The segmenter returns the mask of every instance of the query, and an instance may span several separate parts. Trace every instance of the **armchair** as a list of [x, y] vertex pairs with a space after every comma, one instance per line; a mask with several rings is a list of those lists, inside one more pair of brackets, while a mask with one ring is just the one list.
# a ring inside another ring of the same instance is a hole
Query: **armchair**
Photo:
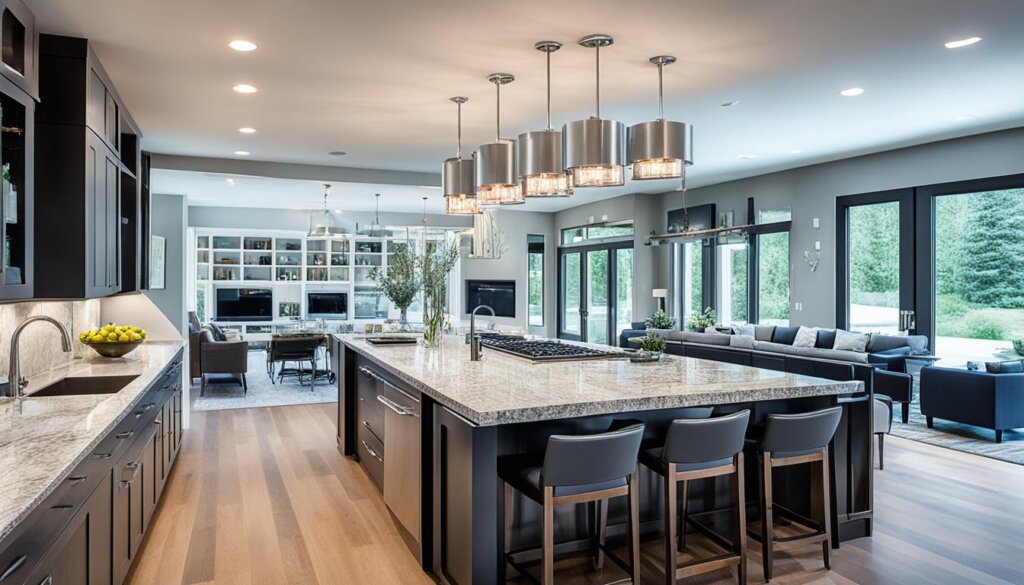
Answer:
[[631, 328], [622, 330], [619, 336], [619, 347], [625, 348], [636, 347], [636, 346], [630, 344], [629, 339], [639, 337], [644, 337], [647, 333], [647, 329], [645, 321], [631, 322]]
[[898, 371], [892, 371], [876, 368], [873, 373], [873, 387], [875, 396], [884, 395], [890, 399], [890, 409], [893, 403], [901, 404], [901, 419], [904, 424], [909, 423], [909, 407], [913, 400], [913, 379], [911, 375]]
[[212, 374], [223, 374], [232, 376], [243, 388], [247, 393], [247, 383], [246, 378], [248, 355], [248, 341], [218, 341], [210, 328], [206, 327], [198, 333], [199, 374], [201, 381], [201, 389], [200, 396], [204, 395], [207, 384], [207, 377]]
[[920, 406], [929, 428], [933, 427], [934, 417], [994, 430], [996, 443], [1001, 443], [1004, 430], [1024, 427], [1024, 373], [993, 373], [928, 366], [921, 369]]

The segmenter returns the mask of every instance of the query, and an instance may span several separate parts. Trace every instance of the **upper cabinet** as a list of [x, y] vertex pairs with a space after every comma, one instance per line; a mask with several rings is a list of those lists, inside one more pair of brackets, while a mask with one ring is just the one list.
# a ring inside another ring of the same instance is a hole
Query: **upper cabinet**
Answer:
[[0, 0], [0, 74], [32, 97], [38, 98], [38, 69], [37, 36], [34, 16], [21, 0]]
[[87, 40], [43, 34], [39, 39], [40, 66], [39, 81], [41, 101], [36, 112], [36, 176], [38, 212], [35, 218], [35, 297], [40, 298], [93, 298], [140, 290], [146, 284], [141, 275], [147, 265], [141, 252], [149, 238], [148, 201], [143, 201], [144, 170], [140, 133]]

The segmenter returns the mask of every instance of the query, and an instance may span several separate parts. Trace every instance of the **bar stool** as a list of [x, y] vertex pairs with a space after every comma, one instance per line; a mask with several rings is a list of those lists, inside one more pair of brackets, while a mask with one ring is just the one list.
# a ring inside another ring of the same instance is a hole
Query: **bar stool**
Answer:
[[[746, 527], [743, 447], [750, 414], [748, 409], [721, 417], [700, 419], [677, 419], [672, 422], [667, 433], [664, 446], [643, 450], [640, 455], [640, 462], [665, 478], [665, 564], [666, 584], [673, 585], [676, 580], [736, 565], [740, 584], [746, 584]], [[676, 527], [677, 483], [682, 482], [683, 486], [681, 534], [686, 529], [686, 512], [689, 481], [732, 474], [736, 532], [731, 542], [710, 530], [698, 525], [715, 543], [727, 549], [731, 549], [731, 553], [694, 561], [679, 567], [677, 554]]]
[[[828, 456], [830, 443], [838, 427], [843, 411], [842, 407], [836, 406], [830, 408], [802, 414], [773, 414], [766, 417], [763, 437], [758, 446], [761, 475], [759, 482], [760, 494], [761, 534], [751, 533], [762, 545], [764, 578], [766, 582], [771, 580], [774, 548], [807, 542], [821, 542], [825, 569], [830, 570], [831, 534], [830, 488]], [[820, 498], [821, 518], [811, 522], [819, 522], [815, 532], [776, 539], [773, 525], [774, 507], [772, 488], [772, 469], [806, 463], [814, 463], [820, 466]]]
[[499, 459], [498, 474], [504, 485], [504, 525], [506, 561], [521, 574], [532, 579], [510, 556], [511, 518], [514, 489], [543, 506], [542, 585], [551, 585], [554, 581], [554, 511], [556, 507], [604, 500], [613, 497], [628, 496], [628, 527], [630, 560], [627, 564], [605, 549], [600, 541], [597, 547], [628, 572], [631, 584], [639, 583], [640, 560], [637, 479], [638, 469], [637, 457], [644, 430], [643, 424], [635, 424], [620, 430], [581, 436], [554, 435], [549, 438], [542, 464], [538, 465], [527, 457], [509, 456]]
[[893, 402], [891, 398], [884, 394], [875, 394], [873, 405], [873, 432], [877, 437], [879, 470], [884, 470], [884, 435], [891, 431], [893, 416]]

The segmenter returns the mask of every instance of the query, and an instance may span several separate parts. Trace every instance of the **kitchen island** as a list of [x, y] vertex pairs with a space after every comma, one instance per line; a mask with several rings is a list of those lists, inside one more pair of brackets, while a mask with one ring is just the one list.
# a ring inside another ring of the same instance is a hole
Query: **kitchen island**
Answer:
[[[708, 360], [669, 356], [656, 363], [633, 364], [625, 356], [571, 361], [536, 362], [484, 348], [482, 361], [472, 362], [463, 338], [446, 338], [440, 349], [414, 345], [379, 346], [368, 344], [362, 336], [342, 335], [332, 341], [339, 374], [338, 441], [341, 452], [359, 459], [381, 491], [402, 532], [424, 569], [448, 583], [503, 583], [505, 538], [500, 523], [501, 491], [496, 467], [499, 456], [543, 452], [549, 435], [605, 432], [615, 420], [642, 420], [646, 426], [646, 438], [661, 436], [680, 408], [713, 405], [720, 414], [749, 407], [755, 425], [770, 413], [807, 411], [843, 403], [846, 411], [832, 449], [834, 546], [842, 539], [870, 535], [870, 510], [848, 515], [852, 480], [870, 474], [870, 456], [850, 458], [849, 437], [864, 434], [870, 445], [870, 427], [856, 411], [870, 410], [870, 391], [859, 381], [837, 381]], [[559, 550], [585, 550], [593, 546], [593, 527], [587, 506], [559, 508], [555, 521]], [[533, 561], [540, 538], [540, 507], [518, 506], [510, 549], [523, 551], [517, 560]], [[797, 512], [809, 512], [812, 505], [805, 470], [787, 470], [776, 499]], [[656, 534], [660, 527], [659, 484], [642, 475], [640, 513], [642, 534]], [[716, 510], [729, 500], [726, 488], [708, 479], [691, 490], [691, 510]], [[608, 534], [611, 540], [624, 532], [622, 502], [611, 505]]]

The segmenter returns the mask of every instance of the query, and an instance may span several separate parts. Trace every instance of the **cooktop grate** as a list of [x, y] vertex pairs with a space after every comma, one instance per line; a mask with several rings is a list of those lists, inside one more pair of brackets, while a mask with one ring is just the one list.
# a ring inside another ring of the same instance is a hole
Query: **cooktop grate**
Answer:
[[608, 351], [572, 344], [546, 340], [529, 340], [516, 337], [484, 337], [481, 342], [486, 347], [516, 356], [534, 361], [563, 361], [628, 357], [619, 352]]

